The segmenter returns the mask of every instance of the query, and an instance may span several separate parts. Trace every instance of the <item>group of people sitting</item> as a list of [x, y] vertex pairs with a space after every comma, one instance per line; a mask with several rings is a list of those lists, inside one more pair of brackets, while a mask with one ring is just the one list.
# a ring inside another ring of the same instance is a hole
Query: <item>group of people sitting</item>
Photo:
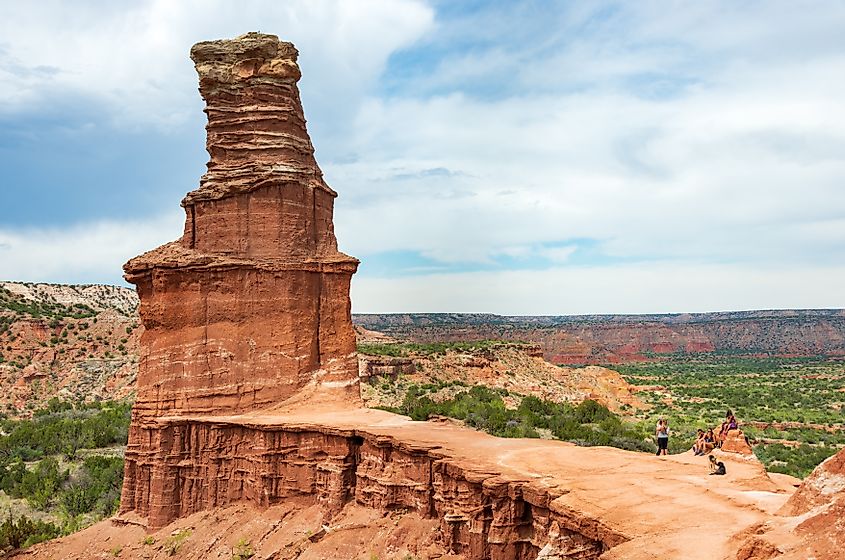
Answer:
[[702, 456], [707, 454], [717, 448], [721, 448], [730, 430], [738, 430], [738, 423], [736, 417], [729, 408], [726, 415], [725, 420], [721, 425], [717, 434], [712, 427], [706, 431], [702, 429], [697, 429], [697, 438], [692, 448], [695, 454]]

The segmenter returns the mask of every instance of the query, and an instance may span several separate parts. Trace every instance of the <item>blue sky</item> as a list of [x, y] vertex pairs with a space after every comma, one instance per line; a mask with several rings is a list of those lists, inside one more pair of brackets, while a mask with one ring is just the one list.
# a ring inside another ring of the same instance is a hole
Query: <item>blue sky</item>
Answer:
[[201, 1], [0, 3], [0, 278], [31, 281], [119, 283], [124, 260], [180, 235], [182, 216], [178, 203], [204, 172], [204, 116], [188, 51], [193, 42], [259, 30], [293, 41], [300, 51], [302, 97], [318, 159], [338, 197], [335, 219], [341, 249], [363, 260], [352, 287], [355, 312], [468, 311], [528, 314], [672, 312], [791, 307], [845, 307], [845, 38], [845, 4], [832, 2], [511, 2], [394, 0], [203, 2]]

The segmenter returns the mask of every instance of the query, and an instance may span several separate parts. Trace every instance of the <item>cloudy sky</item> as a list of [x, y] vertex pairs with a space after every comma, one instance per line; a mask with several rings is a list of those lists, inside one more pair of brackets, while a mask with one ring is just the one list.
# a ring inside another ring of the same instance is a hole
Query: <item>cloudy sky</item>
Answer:
[[534, 314], [671, 312], [800, 307], [845, 307], [845, 3], [829, 1], [524, 1], [322, 0], [101, 2], [0, 2], [0, 280], [121, 283], [121, 265], [128, 258], [181, 235], [181, 199], [204, 171], [204, 116], [188, 51], [194, 41], [235, 36], [249, 30], [274, 33], [298, 45], [304, 77], [300, 83], [309, 129], [328, 182], [339, 194], [334, 221], [342, 250], [363, 260], [352, 286], [355, 312], [444, 311]]

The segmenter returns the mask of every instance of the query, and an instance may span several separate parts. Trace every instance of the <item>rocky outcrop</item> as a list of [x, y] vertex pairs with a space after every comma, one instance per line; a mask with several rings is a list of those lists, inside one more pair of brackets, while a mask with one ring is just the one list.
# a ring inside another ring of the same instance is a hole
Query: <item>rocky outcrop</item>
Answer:
[[[504, 390], [515, 395], [532, 395], [545, 400], [579, 403], [588, 399], [594, 400], [619, 413], [629, 413], [648, 408], [635, 394], [636, 388], [626, 382], [618, 372], [599, 366], [575, 368], [557, 366], [544, 360], [539, 345], [489, 341], [477, 348], [450, 348], [437, 352], [420, 352], [408, 351], [407, 356], [394, 357], [359, 354], [359, 369], [362, 381], [361, 392], [366, 406], [399, 407], [411, 386], [439, 385], [442, 389], [428, 395], [435, 400], [444, 400], [454, 397], [457, 392], [478, 385]], [[508, 405], [518, 406], [519, 400], [507, 397]], [[384, 385], [388, 378], [392, 383]]]
[[[327, 403], [341, 408], [360, 404], [354, 334], [350, 314], [349, 284], [359, 261], [338, 251], [332, 223], [334, 191], [325, 184], [307, 133], [296, 83], [300, 77], [296, 48], [272, 35], [250, 33], [236, 39], [198, 43], [191, 51], [206, 104], [209, 162], [199, 188], [183, 198], [186, 220], [183, 237], [129, 261], [125, 266], [126, 280], [136, 285], [140, 300], [140, 315], [146, 328], [142, 339], [138, 387], [127, 453], [121, 510], [147, 516], [151, 526], [159, 526], [199, 506], [215, 505], [194, 487], [184, 486], [160, 457], [170, 444], [180, 445], [182, 431], [159, 427], [155, 420], [168, 415], [247, 413], [294, 402]], [[225, 491], [237, 495], [234, 485]], [[179, 469], [199, 467], [183, 464]]]
[[304, 390], [342, 393], [338, 399], [357, 402], [357, 370], [354, 335], [350, 319], [349, 283], [359, 261], [338, 251], [332, 224], [333, 192], [324, 182], [308, 137], [296, 83], [300, 76], [295, 48], [273, 36], [253, 33], [232, 40], [198, 43], [191, 51], [206, 104], [209, 162], [199, 187], [181, 201], [187, 216], [182, 238], [129, 261], [125, 266], [127, 280], [136, 285], [141, 300], [140, 314], [146, 328], [142, 344], [136, 412], [139, 418], [167, 413], [245, 412], [279, 404]]
[[137, 316], [137, 295], [127, 288], [96, 285], [70, 285], [0, 282], [0, 407], [11, 416], [29, 416], [53, 398], [71, 401], [110, 400], [129, 398], [134, 394], [138, 363], [138, 342], [143, 329]]
[[737, 534], [734, 539], [738, 545], [736, 560], [804, 560], [810, 558], [818, 560], [837, 560], [842, 557], [842, 552], [845, 547], [845, 450], [840, 450], [817, 467], [800, 485], [798, 489], [778, 512], [778, 516], [763, 524], [754, 526]]
[[[504, 468], [499, 473], [467, 464], [464, 457], [430, 443], [364, 425], [369, 418], [363, 414], [357, 417], [358, 430], [341, 424], [279, 421], [263, 418], [252, 423], [224, 418], [162, 420], [154, 450], [138, 452], [136, 465], [157, 462], [157, 470], [149, 477], [150, 488], [134, 488], [129, 491], [149, 491], [160, 499], [135, 509], [136, 514], [147, 518], [150, 528], [157, 528], [174, 519], [188, 516], [194, 513], [244, 500], [266, 508], [292, 499], [300, 504], [319, 504], [328, 524], [350, 502], [379, 511], [401, 510], [439, 521], [443, 549], [468, 559], [497, 559], [534, 558], [545, 545], [565, 558], [591, 559], [628, 538], [609, 528], [599, 520], [551, 504], [567, 490], [508, 473]], [[147, 475], [126, 471], [132, 481], [147, 481]]]
[[411, 375], [416, 373], [416, 367], [412, 358], [406, 357], [374, 356], [359, 354], [359, 374], [362, 381], [369, 381], [374, 378], [389, 378], [395, 380], [400, 376], [405, 375]]
[[790, 499], [781, 511], [788, 515], [800, 515], [805, 514], [817, 508], [829, 506], [832, 501], [841, 501], [845, 507], [845, 449], [825, 460], [804, 480], [798, 490]]
[[747, 456], [754, 456], [753, 450], [747, 438], [741, 430], [737, 429], [735, 430], [729, 430], [726, 435], [721, 447], [722, 451], [736, 453]]
[[[256, 558], [369, 558], [377, 551], [379, 558], [444, 558], [483, 560], [687, 558], [705, 560], [725, 557], [734, 531], [769, 521], [790, 495], [769, 479], [759, 463], [728, 453], [719, 458], [728, 464], [726, 477], [708, 477], [705, 457], [695, 457], [690, 453], [662, 458], [610, 448], [580, 447], [564, 442], [533, 439], [502, 439], [441, 422], [417, 422], [379, 410], [326, 411], [308, 407], [301, 410], [256, 415], [160, 417], [154, 447], [133, 450], [136, 469], [151, 469], [151, 475], [129, 473], [142, 484], [149, 479], [155, 497], [145, 510], [126, 512], [112, 522], [124, 527], [140, 525], [154, 532], [150, 541], [165, 544], [189, 528], [206, 539], [179, 551], [179, 558], [198, 559], [234, 556], [218, 552], [218, 545], [233, 547], [240, 538], [252, 538]], [[136, 533], [114, 534], [107, 522], [65, 540], [36, 547], [21, 557], [92, 559], [123, 544], [122, 558], [168, 558], [168, 549], [138, 546], [144, 539]], [[367, 540], [383, 517], [411, 531], [424, 526], [423, 550], [396, 538], [392, 554], [385, 550], [391, 544]], [[296, 527], [300, 535], [297, 542], [281, 540], [293, 521], [281, 510], [311, 512], [309, 524]], [[250, 519], [278, 515], [261, 530], [251, 528]], [[247, 508], [229, 529], [231, 508]], [[350, 525], [350, 515], [371, 512], [365, 521]], [[336, 543], [333, 552], [321, 547], [324, 541]]]

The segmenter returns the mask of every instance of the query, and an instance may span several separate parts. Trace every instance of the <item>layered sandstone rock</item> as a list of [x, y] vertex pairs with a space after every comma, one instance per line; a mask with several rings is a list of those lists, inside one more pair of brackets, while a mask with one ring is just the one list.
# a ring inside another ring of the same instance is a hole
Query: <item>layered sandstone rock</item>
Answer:
[[209, 162], [199, 188], [185, 196], [186, 225], [181, 238], [129, 261], [125, 266], [126, 279], [137, 286], [145, 332], [142, 339], [137, 395], [127, 454], [122, 510], [149, 516], [150, 525], [158, 526], [197, 506], [199, 498], [174, 494], [172, 472], [155, 457], [173, 435], [154, 422], [164, 415], [251, 413], [290, 402], [331, 402], [335, 408], [360, 404], [354, 334], [351, 323], [349, 285], [359, 261], [338, 251], [332, 223], [334, 192], [324, 182], [308, 135], [296, 83], [300, 77], [296, 48], [272, 35], [250, 33], [236, 39], [198, 43], [191, 51], [206, 104]]
[[129, 261], [125, 266], [127, 280], [136, 285], [141, 300], [140, 313], [147, 330], [143, 338], [136, 410], [138, 414], [247, 412], [280, 403], [308, 388], [341, 391], [343, 400], [354, 403], [357, 398], [357, 369], [354, 334], [350, 322], [349, 283], [359, 261], [338, 251], [332, 223], [334, 191], [327, 186], [314, 158], [296, 85], [300, 75], [295, 47], [271, 35], [251, 33], [236, 39], [198, 43], [190, 52], [200, 79], [200, 92], [206, 103], [209, 163], [198, 189], [185, 196], [186, 225], [182, 238]]
[[817, 467], [800, 485], [798, 489], [778, 512], [778, 516], [739, 532], [734, 539], [738, 547], [736, 554], [732, 557], [736, 560], [804, 560], [808, 559], [825, 560], [837, 560], [843, 557], [845, 545], [845, 450], [841, 450]]
[[[426, 428], [379, 411], [354, 411], [348, 415], [325, 416], [317, 412], [283, 417], [260, 417], [248, 423], [241, 418], [174, 419], [161, 423], [155, 453], [161, 460], [165, 507], [151, 512], [150, 523], [154, 529], [164, 525], [157, 520], [182, 518], [203, 510], [246, 501], [266, 508], [290, 501], [306, 505], [318, 504], [328, 523], [351, 503], [384, 512], [400, 510], [438, 521], [443, 551], [459, 554], [468, 559], [533, 559], [546, 545], [558, 552], [565, 551], [568, 558], [591, 559], [628, 538], [606, 526], [598, 519], [551, 504], [568, 491], [546, 480], [532, 480], [505, 466], [492, 471], [491, 465], [468, 462], [466, 455], [443, 447], [442, 437], [456, 441], [478, 437], [474, 432], [450, 433], [453, 427]], [[419, 438], [422, 429], [433, 441]], [[387, 420], [388, 428], [378, 425]]]
[[[150, 547], [138, 533], [117, 534], [104, 523], [60, 541], [37, 546], [20, 557], [37, 558], [96, 559], [122, 544], [121, 558], [168, 559], [171, 535], [193, 531], [177, 557], [194, 560], [233, 557], [232, 549], [239, 540], [249, 538], [257, 558], [344, 558], [425, 559], [486, 560], [683, 558], [697, 560], [731, 557], [733, 532], [770, 522], [790, 495], [767, 477], [760, 463], [725, 453], [726, 477], [707, 476], [707, 459], [690, 453], [659, 458], [612, 448], [576, 446], [565, 442], [530, 439], [502, 439], [445, 423], [417, 422], [379, 410], [326, 411], [310, 409], [254, 415], [160, 418], [155, 441], [138, 462], [152, 465], [165, 483], [154, 495], [153, 511], [172, 519], [166, 527], [151, 514], [148, 521], [128, 513], [114, 521], [129, 529], [138, 522], [155, 531]], [[397, 534], [382, 542], [368, 540], [383, 518], [409, 532], [424, 526], [421, 549]], [[297, 526], [299, 536], [289, 535], [297, 517], [290, 511], [311, 512], [308, 524]], [[252, 518], [268, 519], [259, 527], [252, 526]]]
[[750, 456], [754, 455], [753, 450], [746, 437], [742, 431], [737, 429], [728, 431], [723, 442], [721, 447], [722, 451], [736, 453], [743, 455]]
[[796, 493], [792, 496], [783, 509], [783, 513], [789, 515], [802, 515], [820, 507], [826, 507], [834, 501], [842, 502], [841, 506], [845, 506], [845, 449], [830, 457], [822, 463], [805, 479]]

